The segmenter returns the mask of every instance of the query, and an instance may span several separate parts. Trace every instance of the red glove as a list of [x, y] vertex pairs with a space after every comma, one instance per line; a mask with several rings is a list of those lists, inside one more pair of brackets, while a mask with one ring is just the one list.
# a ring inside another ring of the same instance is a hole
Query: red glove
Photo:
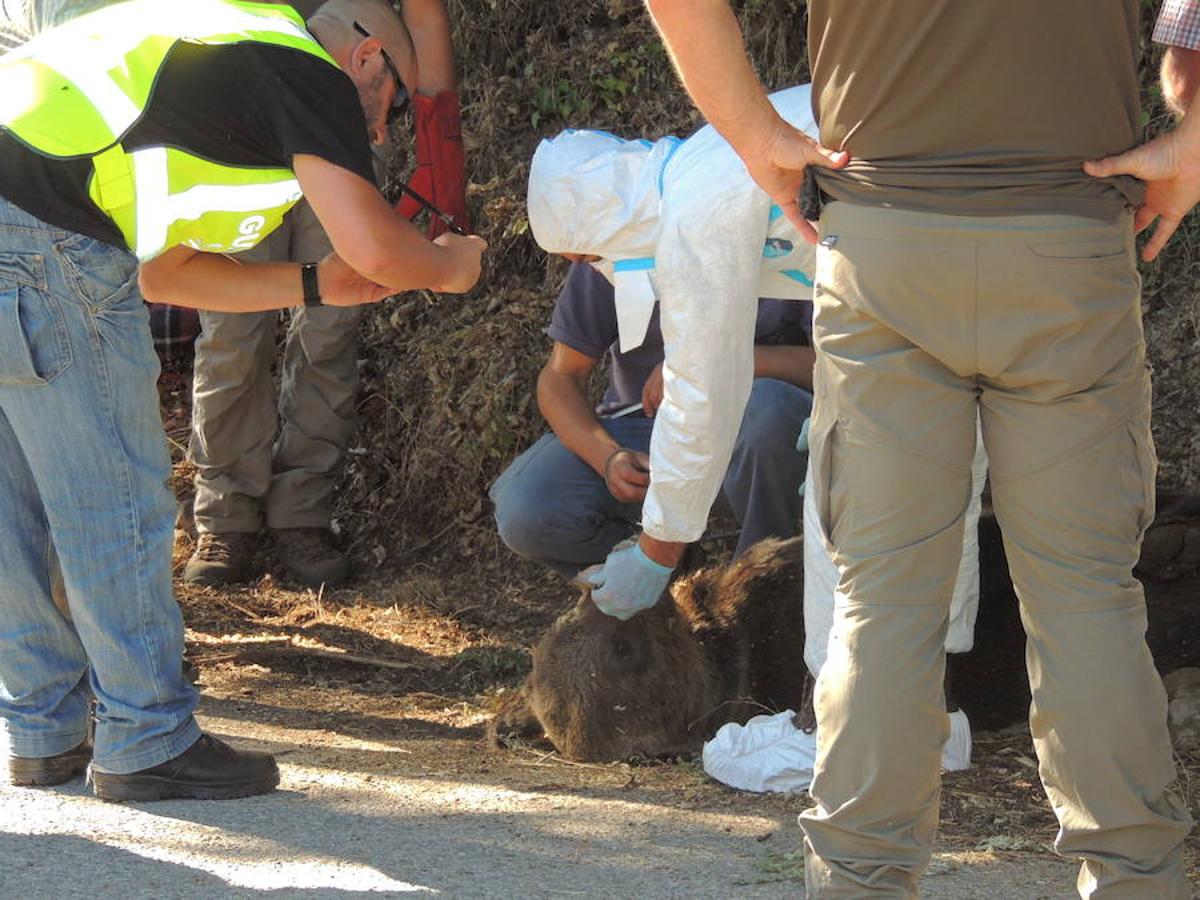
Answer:
[[[418, 94], [412, 97], [417, 165], [408, 185], [449, 216], [466, 231], [470, 231], [465, 198], [466, 174], [459, 99], [455, 91], [444, 91], [433, 97]], [[395, 211], [412, 220], [422, 209], [421, 205], [405, 194], [396, 204]], [[448, 229], [437, 216], [430, 216], [428, 236], [431, 240]]]

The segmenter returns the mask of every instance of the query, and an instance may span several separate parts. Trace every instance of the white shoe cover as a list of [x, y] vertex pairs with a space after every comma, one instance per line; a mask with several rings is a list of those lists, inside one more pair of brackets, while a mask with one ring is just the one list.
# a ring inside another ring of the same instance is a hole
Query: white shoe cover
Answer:
[[777, 714], [756, 716], [743, 725], [732, 722], [721, 727], [711, 740], [705, 743], [702, 754], [703, 768], [713, 778], [731, 787], [744, 791], [785, 793], [806, 790], [812, 780], [816, 751], [816, 734], [807, 734], [793, 725], [794, 713], [789, 710]]
[[950, 727], [950, 735], [943, 748], [942, 761], [942, 769], [949, 772], [965, 770], [971, 767], [972, 743], [972, 738], [969, 720], [962, 709], [949, 713]]

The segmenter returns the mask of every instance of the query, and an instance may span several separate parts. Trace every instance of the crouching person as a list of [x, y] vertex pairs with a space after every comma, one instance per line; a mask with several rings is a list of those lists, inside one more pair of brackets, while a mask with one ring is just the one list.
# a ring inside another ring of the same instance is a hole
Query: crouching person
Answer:
[[[538, 243], [549, 252], [590, 258], [613, 279], [620, 352], [640, 347], [657, 308], [663, 349], [661, 402], [656, 405], [648, 460], [621, 453], [609, 463], [649, 469], [635, 486], [645, 491], [641, 509], [642, 532], [636, 545], [610, 552], [603, 570], [593, 575], [599, 609], [624, 620], [659, 600], [686, 544], [702, 536], [711, 507], [725, 483], [758, 370], [756, 339], [760, 297], [811, 301], [813, 251], [749, 176], [726, 142], [710, 127], [685, 140], [669, 137], [656, 142], [624, 140], [602, 132], [569, 130], [538, 146], [531, 168], [528, 198], [530, 227]], [[808, 85], [772, 95], [788, 118], [814, 130]], [[794, 377], [792, 445], [812, 399]], [[796, 475], [778, 476], [778, 489], [792, 504], [804, 467], [792, 450]], [[593, 470], [603, 475], [604, 455], [585, 456]], [[611, 440], [613, 436], [598, 428], [597, 440]]]
[[[586, 566], [602, 562], [616, 544], [634, 533], [650, 478], [649, 453], [656, 412], [662, 397], [663, 339], [655, 307], [640, 344], [624, 349], [612, 284], [592, 266], [576, 261], [557, 300], [548, 332], [555, 343], [538, 379], [538, 404], [551, 429], [511, 464], [490, 490], [499, 532], [507, 547], [572, 579]], [[755, 378], [722, 484], [722, 496], [741, 528], [735, 557], [766, 536], [790, 537], [797, 533], [801, 513], [798, 488], [805, 474], [805, 455], [796, 452], [796, 439], [811, 408], [812, 350], [805, 335], [811, 316], [810, 303], [760, 299], [755, 327]], [[608, 384], [600, 405], [593, 409], [588, 396], [589, 379], [599, 363], [608, 362]]]

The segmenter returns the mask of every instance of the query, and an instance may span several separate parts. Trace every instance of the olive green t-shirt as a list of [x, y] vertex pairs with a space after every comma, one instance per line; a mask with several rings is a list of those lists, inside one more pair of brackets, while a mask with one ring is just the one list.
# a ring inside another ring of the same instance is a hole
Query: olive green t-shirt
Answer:
[[1139, 141], [1141, 120], [1137, 77], [1139, 0], [809, 0], [809, 46], [815, 112], [824, 146], [850, 151], [852, 162], [842, 171], [817, 170], [818, 183], [828, 196], [855, 203], [974, 215], [1058, 212], [1114, 219], [1128, 203], [1139, 203], [1143, 187], [1131, 178], [1096, 180], [1083, 173], [1081, 162], [1129, 149]]

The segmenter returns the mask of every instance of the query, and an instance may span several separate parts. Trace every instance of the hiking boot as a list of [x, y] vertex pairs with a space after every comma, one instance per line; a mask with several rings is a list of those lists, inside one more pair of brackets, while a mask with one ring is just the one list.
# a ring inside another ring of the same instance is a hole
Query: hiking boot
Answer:
[[252, 563], [258, 542], [258, 535], [252, 532], [202, 532], [199, 536], [196, 548], [184, 569], [183, 580], [192, 584], [207, 586], [219, 586], [248, 580], [252, 573]]
[[92, 769], [88, 775], [95, 794], [100, 799], [112, 801], [153, 801], [165, 799], [230, 799], [267, 793], [278, 785], [280, 776], [273, 756], [265, 752], [236, 750], [216, 738], [203, 734], [188, 750], [173, 759], [154, 767], [127, 774], [104, 773]]
[[291, 578], [311, 588], [319, 588], [322, 584], [331, 588], [345, 584], [350, 578], [351, 568], [349, 559], [334, 546], [331, 532], [326, 528], [305, 527], [273, 530], [276, 549], [279, 560]]
[[76, 747], [54, 756], [41, 758], [25, 758], [10, 756], [8, 761], [9, 783], [15, 786], [50, 786], [64, 783], [84, 773], [92, 757], [92, 744], [86, 739]]

